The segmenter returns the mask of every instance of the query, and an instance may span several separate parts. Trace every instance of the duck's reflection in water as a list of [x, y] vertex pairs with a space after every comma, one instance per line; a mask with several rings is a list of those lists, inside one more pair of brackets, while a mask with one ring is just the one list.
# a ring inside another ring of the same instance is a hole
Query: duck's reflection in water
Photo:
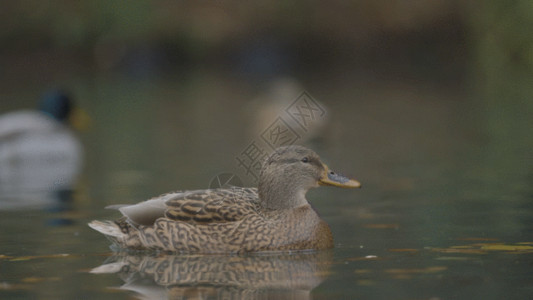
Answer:
[[91, 273], [99, 274], [106, 273], [117, 273], [125, 283], [119, 289], [133, 291], [139, 299], [310, 299], [312, 290], [328, 277], [332, 258], [332, 251], [315, 252], [290, 254], [269, 254], [238, 256], [206, 255], [185, 255], [143, 256], [122, 254], [118, 254], [112, 257], [103, 265], [93, 269]]

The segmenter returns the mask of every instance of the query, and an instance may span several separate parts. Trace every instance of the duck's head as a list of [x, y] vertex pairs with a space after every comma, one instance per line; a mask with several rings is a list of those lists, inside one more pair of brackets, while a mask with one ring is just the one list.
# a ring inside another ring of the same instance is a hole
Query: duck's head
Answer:
[[66, 122], [73, 108], [73, 104], [71, 98], [64, 91], [58, 90], [52, 90], [45, 93], [42, 97], [39, 104], [39, 110], [45, 114], [61, 122]]
[[292, 145], [278, 148], [266, 159], [263, 165], [260, 177], [258, 190], [262, 205], [266, 208], [271, 209], [283, 209], [301, 206], [307, 204], [305, 197], [306, 192], [311, 188], [321, 185], [342, 187], [347, 188], [358, 188], [361, 186], [359, 182], [336, 173], [330, 170], [326, 164], [322, 163], [318, 155], [313, 151], [301, 146]]
[[61, 123], [68, 124], [78, 130], [82, 131], [88, 128], [91, 122], [89, 115], [83, 110], [75, 106], [74, 102], [69, 94], [62, 90], [50, 90], [41, 97], [39, 105], [39, 111]]

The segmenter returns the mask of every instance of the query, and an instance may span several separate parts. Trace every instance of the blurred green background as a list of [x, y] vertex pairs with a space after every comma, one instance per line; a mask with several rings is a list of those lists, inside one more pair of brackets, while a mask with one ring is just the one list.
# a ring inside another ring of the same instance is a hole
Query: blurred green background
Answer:
[[[337, 1], [329, 3], [298, 1], [283, 3], [272, 1], [251, 2], [131, 1], [126, 4], [119, 1], [15, 1], [4, 3], [1, 11], [0, 41], [2, 46], [0, 50], [2, 98], [8, 99], [22, 93], [23, 98], [34, 98], [49, 86], [68, 86], [80, 95], [91, 86], [74, 87], [76, 80], [96, 80], [104, 76], [125, 76], [127, 80], [154, 81], [167, 79], [178, 84], [194, 78], [198, 73], [219, 72], [256, 84], [265, 82], [277, 76], [294, 76], [301, 80], [324, 79], [380, 81], [389, 80], [404, 82], [423, 81], [436, 86], [454, 86], [457, 90], [478, 92], [483, 103], [508, 103], [503, 106], [515, 113], [525, 111], [508, 102], [522, 102], [530, 92], [526, 87], [530, 79], [533, 62], [533, 44], [531, 31], [533, 6], [529, 1], [433, 1]], [[19, 104], [3, 100], [4, 104], [15, 107]]]
[[12, 90], [30, 83], [45, 85], [60, 82], [74, 75], [103, 74], [114, 72], [128, 73], [133, 76], [157, 78], [179, 73], [186, 77], [192, 72], [201, 68], [212, 70], [221, 69], [241, 74], [266, 73], [271, 76], [283, 74], [309, 76], [339, 67], [379, 78], [427, 80], [454, 84], [470, 82], [475, 78], [490, 87], [503, 71], [525, 75], [533, 64], [530, 26], [532, 22], [532, 4], [527, 1], [337, 1], [330, 3], [299, 1], [284, 3], [269, 1], [243, 3], [235, 1], [221, 2], [171, 1], [131, 1], [126, 5], [119, 1], [17, 1], [3, 4], [0, 33], [2, 68], [2, 82]]
[[[468, 257], [463, 261], [439, 261], [441, 253], [423, 252], [428, 247], [451, 247], [465, 243], [461, 238], [486, 238], [508, 243], [531, 242], [533, 142], [533, 2], [528, 0], [446, 1], [253, 1], [25, 1], [3, 2], [0, 19], [0, 113], [35, 106], [40, 95], [49, 88], [62, 87], [70, 91], [92, 118], [92, 126], [80, 135], [85, 148], [85, 166], [77, 187], [71, 227], [35, 229], [35, 224], [20, 223], [18, 215], [6, 212], [2, 222], [7, 228], [0, 254], [25, 255], [60, 253], [98, 253], [107, 250], [107, 241], [84, 225], [91, 219], [115, 218], [117, 213], [101, 209], [108, 204], [134, 203], [171, 190], [207, 188], [212, 178], [220, 172], [237, 173], [246, 185], [255, 185], [234, 160], [277, 116], [271, 114], [263, 124], [263, 107], [276, 102], [276, 84], [287, 79], [319, 101], [328, 110], [328, 127], [307, 143], [334, 169], [353, 175], [363, 183], [363, 189], [355, 192], [321, 189], [310, 192], [307, 196], [332, 228], [336, 242], [334, 273], [314, 294], [319, 298], [360, 296], [409, 299], [452, 298], [508, 299], [510, 289], [522, 300], [531, 295], [529, 273], [531, 262], [528, 256], [520, 256], [521, 261], [505, 256]], [[64, 292], [62, 282], [37, 287], [43, 295], [73, 297], [89, 282], [97, 282], [89, 293], [99, 294], [110, 281], [79, 274], [70, 279], [71, 270], [92, 267], [101, 257], [81, 258], [58, 269], [48, 260], [38, 269], [30, 261], [22, 268], [12, 265], [2, 280], [11, 283], [27, 276], [23, 268], [43, 273], [54, 269], [57, 277], [72, 281]], [[448, 269], [441, 277], [414, 278], [417, 289], [378, 270], [446, 265]], [[369, 278], [354, 272], [360, 262], [351, 258], [368, 255], [391, 258], [366, 267], [374, 272]], [[390, 248], [414, 248], [425, 254], [411, 256], [387, 252]], [[29, 212], [40, 225], [50, 216]]]
[[[196, 135], [206, 136], [229, 115], [238, 120], [248, 113], [240, 108], [264, 92], [279, 78], [293, 78], [313, 96], [327, 105], [378, 103], [390, 108], [388, 101], [418, 96], [422, 104], [433, 98], [443, 98], [435, 102], [444, 102], [451, 98], [466, 103], [461, 109], [471, 126], [457, 128], [466, 138], [478, 140], [480, 145], [490, 140], [502, 150], [523, 152], [531, 146], [531, 136], [523, 136], [523, 128], [531, 128], [533, 49], [533, 6], [530, 1], [435, 1], [337, 1], [329, 3], [301, 1], [282, 3], [271, 1], [250, 2], [131, 1], [126, 4], [118, 1], [20, 1], [4, 3], [0, 14], [0, 85], [1, 111], [32, 107], [42, 92], [55, 86], [69, 89], [96, 120], [92, 133], [110, 136], [109, 140], [89, 147], [89, 160], [94, 152], [112, 153], [114, 138], [135, 140], [134, 136], [125, 135], [131, 125], [119, 118], [150, 122], [158, 127], [152, 130], [140, 125], [135, 131], [147, 148], [154, 146], [154, 130], [164, 141], [173, 138], [171, 128], [199, 122]], [[234, 127], [218, 136], [226, 136], [241, 148], [251, 138], [239, 139], [228, 133], [247, 127], [247, 123], [232, 123]], [[109, 160], [117, 162], [133, 151], [150, 151], [145, 149], [131, 149]], [[511, 170], [523, 160], [517, 158], [515, 162], [507, 161], [500, 168]], [[372, 136], [373, 128], [358, 128]], [[180, 116], [163, 116], [173, 110]], [[215, 112], [222, 107], [229, 109], [222, 114]]]

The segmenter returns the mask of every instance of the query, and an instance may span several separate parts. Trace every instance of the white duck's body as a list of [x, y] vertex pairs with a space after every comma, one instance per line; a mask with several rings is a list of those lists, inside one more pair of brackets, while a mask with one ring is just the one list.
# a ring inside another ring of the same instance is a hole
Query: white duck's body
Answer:
[[64, 123], [42, 112], [29, 110], [9, 113], [0, 116], [0, 194], [1, 202], [0, 207], [11, 206], [16, 206], [32, 204], [31, 202], [43, 202], [42, 197], [34, 197], [31, 195], [42, 195], [46, 193], [71, 188], [82, 166], [82, 145], [71, 129]]

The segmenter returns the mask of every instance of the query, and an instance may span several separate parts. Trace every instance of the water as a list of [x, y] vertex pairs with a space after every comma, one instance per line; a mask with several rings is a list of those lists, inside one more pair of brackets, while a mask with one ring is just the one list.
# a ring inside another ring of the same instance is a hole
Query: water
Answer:
[[[40, 208], [29, 207], [0, 211], [0, 297], [12, 299], [34, 298], [53, 299], [97, 298], [102, 299], [161, 298], [167, 297], [313, 299], [525, 299], [533, 297], [533, 256], [531, 186], [532, 147], [529, 91], [515, 92], [500, 102], [496, 92], [473, 92], [455, 88], [431, 86], [423, 83], [362, 82], [332, 79], [316, 82], [310, 79], [301, 85], [327, 108], [328, 126], [304, 142], [319, 153], [332, 169], [355, 176], [364, 185], [361, 190], [318, 189], [308, 192], [308, 199], [330, 225], [335, 238], [336, 249], [319, 253], [277, 254], [238, 256], [113, 257], [106, 239], [86, 226], [91, 219], [115, 219], [116, 212], [104, 209], [105, 205], [137, 202], [171, 190], [207, 188], [218, 173], [235, 173], [245, 185], [254, 185], [253, 179], [235, 160], [252, 141], [261, 142], [261, 132], [251, 128], [263, 128], [271, 124], [252, 124], [257, 107], [250, 101], [262, 90], [225, 74], [202, 74], [185, 81], [176, 79], [158, 82], [132, 82], [123, 78], [71, 79], [81, 104], [94, 119], [91, 128], [81, 136], [85, 149], [85, 165], [73, 193], [36, 195], [53, 201]], [[7, 96], [6, 108], [13, 108], [17, 93]]]

